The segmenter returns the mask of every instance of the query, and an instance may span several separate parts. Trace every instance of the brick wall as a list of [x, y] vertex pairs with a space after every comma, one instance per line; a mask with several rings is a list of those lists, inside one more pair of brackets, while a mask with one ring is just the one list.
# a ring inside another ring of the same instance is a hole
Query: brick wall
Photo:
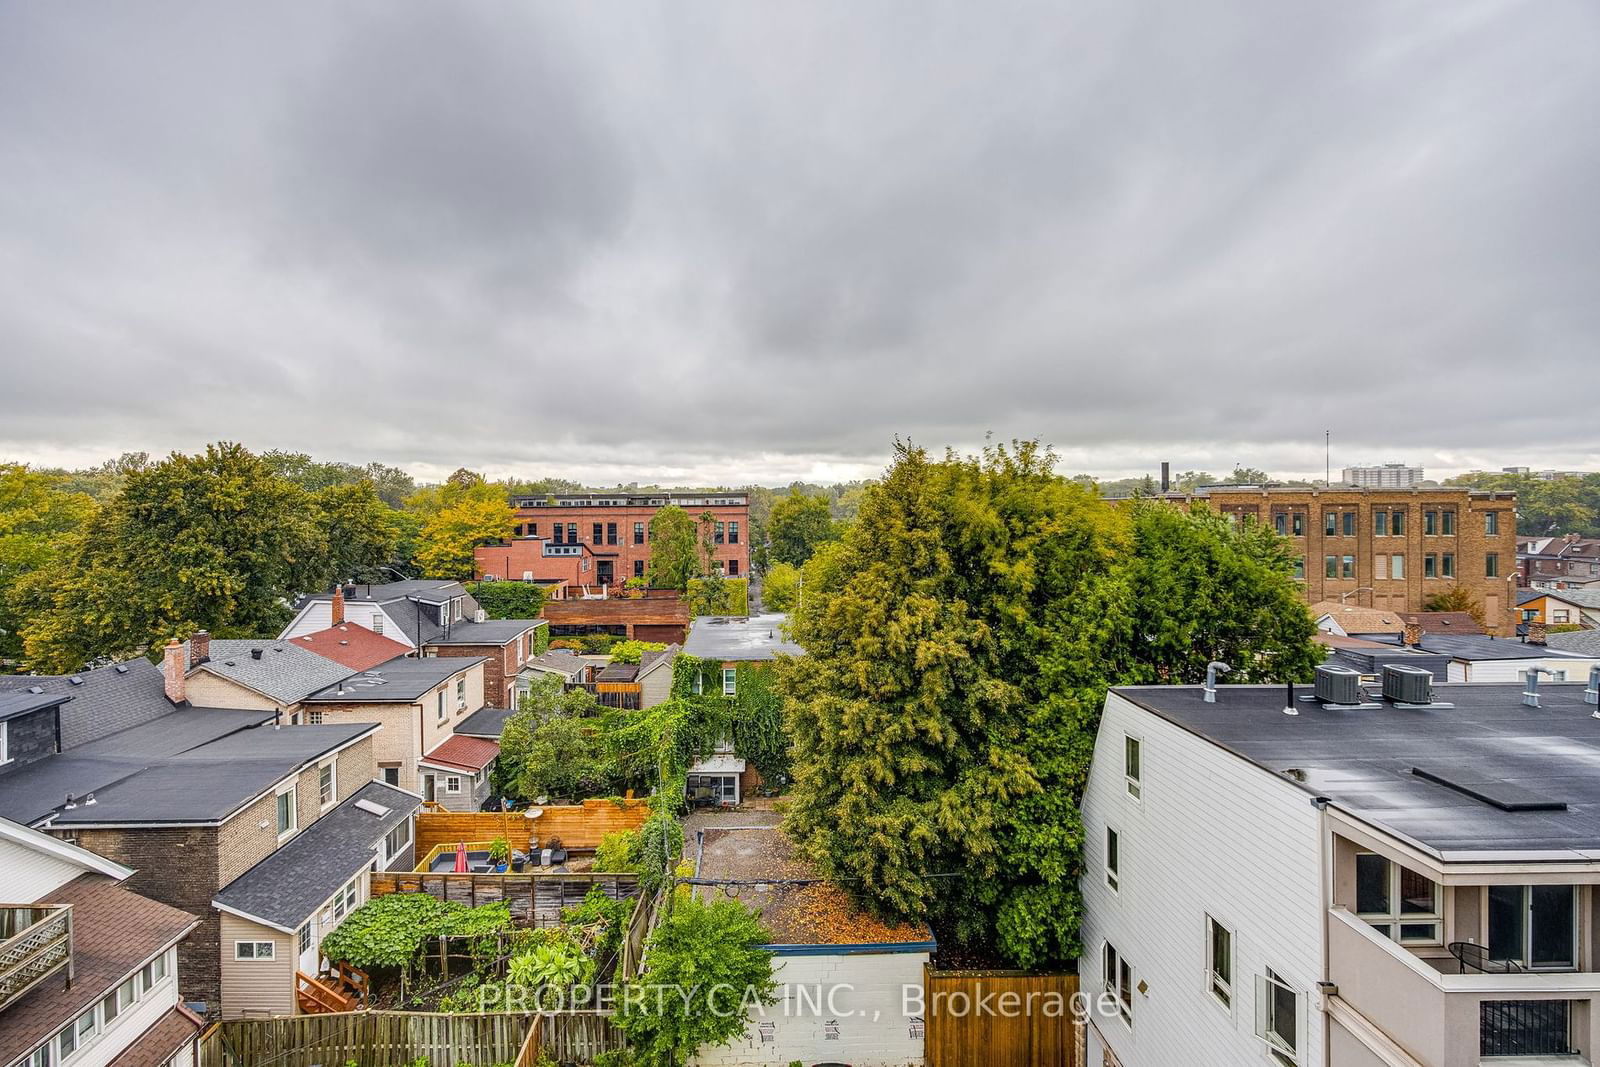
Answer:
[[517, 659], [518, 645], [525, 640], [520, 637], [503, 645], [449, 645], [429, 646], [438, 657], [487, 657], [483, 667], [484, 678], [483, 685], [485, 703], [492, 707], [512, 707], [509, 702], [518, 670]]
[[27, 764], [54, 754], [57, 748], [58, 708], [49, 708], [28, 714], [14, 717], [6, 722], [8, 763], [0, 767], [0, 774], [7, 773]]

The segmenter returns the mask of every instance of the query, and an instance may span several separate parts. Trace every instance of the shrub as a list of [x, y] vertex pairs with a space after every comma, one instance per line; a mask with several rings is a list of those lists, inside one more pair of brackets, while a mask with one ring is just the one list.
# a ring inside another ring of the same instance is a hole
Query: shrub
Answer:
[[616, 643], [611, 647], [610, 652], [613, 662], [628, 664], [640, 664], [643, 653], [648, 652], [661, 651], [667, 646], [663, 643], [634, 640], [625, 640]]
[[420, 893], [393, 893], [372, 899], [348, 915], [322, 942], [322, 952], [331, 960], [343, 961], [363, 970], [406, 968], [429, 937], [445, 935], [462, 936], [495, 932], [510, 927], [509, 907], [501, 902], [473, 908]]

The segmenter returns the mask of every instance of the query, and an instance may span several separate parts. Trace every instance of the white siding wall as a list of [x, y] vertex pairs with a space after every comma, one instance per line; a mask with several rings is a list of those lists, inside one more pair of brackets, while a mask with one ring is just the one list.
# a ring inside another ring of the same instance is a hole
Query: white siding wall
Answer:
[[[1132, 966], [1134, 983], [1147, 982], [1148, 992], [1134, 994], [1131, 1029], [1116, 1017], [1094, 1016], [1093, 1023], [1124, 1067], [1269, 1064], [1270, 1060], [1255, 1032], [1255, 977], [1269, 967], [1301, 993], [1306, 1023], [1301, 1037], [1302, 1065], [1322, 1065], [1322, 1030], [1315, 987], [1322, 974], [1319, 815], [1303, 790], [1112, 694], [1108, 697], [1084, 802], [1085, 849], [1083, 955], [1078, 966], [1083, 991], [1093, 994], [1102, 990], [1102, 944], [1108, 939]], [[1205, 915], [1212, 914], [1234, 934], [1234, 992], [1231, 1010], [1223, 1008], [1206, 989]], [[1128, 733], [1142, 738], [1142, 801], [1127, 795], [1122, 746]], [[1104, 880], [1107, 823], [1120, 834], [1120, 889], [1113, 894]], [[1089, 1064], [1099, 1067], [1100, 1046], [1091, 1028]]]
[[[280, 640], [298, 637], [324, 630], [331, 626], [331, 601], [312, 601], [279, 635]], [[385, 611], [382, 607], [368, 603], [346, 604], [345, 622], [373, 630], [372, 620], [373, 614], [385, 614], [381, 632], [384, 636], [408, 646], [412, 645], [406, 634]]]
[[[1511, 660], [1486, 660], [1471, 662], [1452, 661], [1449, 668], [1449, 682], [1516, 684], [1521, 681], [1522, 673], [1535, 666], [1565, 673], [1566, 682], [1586, 682], [1590, 669], [1600, 661], [1592, 658], [1547, 657]], [[1551, 684], [1551, 677], [1541, 676], [1541, 685]]]
[[0, 840], [0, 903], [15, 904], [29, 904], [48, 897], [49, 893], [83, 873], [84, 868], [42, 851], [24, 847], [9, 841]]
[[[83, 1042], [69, 1060], [71, 1067], [104, 1067], [118, 1056], [164, 1014], [179, 1002], [176, 976], [176, 951], [170, 948], [167, 952], [167, 975], [125, 1009], [108, 1025], [103, 1024], [97, 1033]], [[12, 1054], [23, 1050], [0, 1049], [0, 1063], [10, 1062]]]
[[[900, 1067], [923, 1064], [923, 1039], [911, 1037], [911, 1025], [902, 1008], [905, 989], [921, 989], [926, 952], [845, 955], [779, 956], [773, 969], [782, 997], [784, 986], [790, 990], [790, 1000], [766, 1007], [764, 1016], [752, 1011], [747, 1036], [727, 1046], [702, 1049], [692, 1062], [700, 1067], [763, 1067], [795, 1061], [810, 1064], [824, 1061], [848, 1063], [856, 1067]], [[773, 1023], [773, 1042], [761, 1044], [759, 1022]], [[838, 1022], [838, 1039], [825, 1038], [825, 1026], [830, 1020]], [[838, 1014], [828, 1015], [827, 992], [839, 987], [832, 1006]], [[822, 990], [821, 1012], [812, 1010], [817, 988]], [[798, 991], [803, 986], [813, 1001], [801, 1004]]]

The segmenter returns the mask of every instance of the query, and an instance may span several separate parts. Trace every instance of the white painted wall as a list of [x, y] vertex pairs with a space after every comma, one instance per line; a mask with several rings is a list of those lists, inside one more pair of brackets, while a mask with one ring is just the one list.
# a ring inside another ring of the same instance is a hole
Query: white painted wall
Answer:
[[[384, 616], [381, 626], [382, 635], [409, 647], [414, 647], [406, 634], [382, 606], [360, 602], [346, 605], [345, 622], [379, 632], [379, 628], [373, 625], [373, 616], [380, 613]], [[328, 628], [332, 625], [331, 600], [310, 601], [279, 635], [280, 640], [293, 638], [315, 633]]]
[[[781, 994], [787, 988], [788, 1000], [766, 1007], [764, 1016], [753, 1009], [746, 1037], [725, 1047], [702, 1049], [692, 1062], [700, 1067], [764, 1067], [798, 1060], [805, 1064], [829, 1061], [848, 1063], [855, 1067], [904, 1067], [923, 1064], [923, 1038], [911, 1036], [911, 1023], [903, 1011], [906, 987], [920, 991], [927, 952], [777, 957], [774, 972]], [[810, 998], [821, 988], [821, 1010], [799, 998], [802, 986]], [[759, 1023], [772, 1022], [773, 1041], [762, 1044]], [[824, 1036], [828, 1021], [837, 1021], [839, 1038], [830, 1040]], [[829, 989], [837, 989], [831, 1012], [826, 998]]]
[[[1586, 682], [1591, 668], [1600, 663], [1600, 659], [1581, 657], [1540, 657], [1527, 659], [1467, 661], [1451, 660], [1448, 670], [1448, 681], [1455, 682], [1515, 684], [1522, 680], [1522, 674], [1533, 667], [1542, 667], [1549, 670], [1565, 672], [1565, 682]], [[1541, 676], [1541, 685], [1550, 683], [1552, 679], [1548, 676]]]
[[51, 891], [68, 882], [84, 872], [84, 868], [65, 859], [0, 838], [0, 903], [13, 904], [29, 904], [48, 897]]
[[[1133, 968], [1134, 984], [1147, 983], [1147, 993], [1134, 993], [1131, 1028], [1114, 1015], [1094, 1017], [1087, 1062], [1098, 1067], [1104, 1040], [1123, 1067], [1172, 1067], [1185, 1064], [1237, 1066], [1272, 1063], [1255, 1032], [1255, 977], [1269, 967], [1300, 992], [1306, 1021], [1301, 1037], [1301, 1064], [1322, 1066], [1322, 1028], [1315, 982], [1323, 975], [1319, 815], [1305, 791], [1142, 709], [1113, 693], [1107, 698], [1084, 802], [1085, 850], [1083, 948], [1079, 969], [1082, 990], [1093, 995], [1103, 989], [1102, 946], [1108, 938]], [[1207, 990], [1205, 917], [1209, 912], [1234, 934], [1234, 990], [1231, 1008], [1224, 1008]], [[1142, 800], [1127, 795], [1124, 773], [1124, 737], [1130, 733], [1143, 739]], [[1119, 890], [1112, 892], [1104, 878], [1107, 823], [1120, 834]]]

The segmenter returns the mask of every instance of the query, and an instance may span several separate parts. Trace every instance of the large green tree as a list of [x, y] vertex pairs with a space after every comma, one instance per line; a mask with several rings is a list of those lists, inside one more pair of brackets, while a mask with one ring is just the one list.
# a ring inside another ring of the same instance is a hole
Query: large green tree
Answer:
[[474, 548], [510, 539], [513, 528], [513, 513], [500, 489], [490, 484], [458, 481], [459, 472], [442, 488], [438, 507], [425, 517], [418, 538], [415, 562], [426, 577], [440, 579], [471, 578], [475, 568]]
[[30, 577], [46, 571], [73, 535], [88, 522], [95, 509], [94, 499], [82, 492], [67, 490], [64, 476], [36, 471], [19, 464], [0, 464], [0, 660], [14, 660], [23, 654], [22, 632], [37, 600], [28, 587]]
[[647, 580], [652, 587], [686, 592], [691, 581], [703, 573], [700, 533], [695, 520], [683, 509], [673, 504], [658, 509], [649, 522], [651, 557], [648, 565]]
[[[124, 657], [171, 638], [205, 628], [221, 638], [277, 633], [289, 615], [287, 604], [300, 592], [327, 587], [347, 569], [387, 559], [393, 540], [352, 531], [352, 516], [375, 514], [370, 485], [322, 499], [274, 473], [268, 464], [239, 445], [221, 442], [194, 456], [174, 454], [165, 461], [128, 473], [121, 489], [65, 547], [48, 569], [31, 579], [39, 605], [24, 634], [30, 665], [48, 671], [71, 671], [98, 657]], [[331, 547], [328, 537], [350, 535], [356, 544]]]
[[793, 491], [773, 504], [766, 528], [767, 548], [766, 557], [769, 563], [787, 563], [798, 566], [806, 562], [820, 545], [839, 536], [839, 526], [832, 518], [827, 500]]
[[[808, 655], [779, 664], [796, 765], [789, 825], [828, 874], [870, 907], [895, 917], [932, 920], [942, 940], [994, 949], [1021, 966], [1064, 960], [1076, 956], [1082, 828], [1078, 809], [1106, 687], [1124, 681], [1186, 680], [1216, 654], [1230, 656], [1243, 677], [1304, 676], [1315, 661], [1310, 620], [1294, 589], [1284, 545], [1259, 530], [1238, 530], [1205, 514], [1116, 508], [1053, 473], [1053, 455], [1031, 442], [969, 458], [930, 459], [923, 450], [901, 445], [883, 480], [865, 491], [856, 524], [805, 566], [806, 602], [790, 619]], [[1198, 549], [1201, 561], [1183, 568], [1182, 580], [1199, 583], [1204, 594], [1165, 602], [1170, 585], [1161, 568]]]

